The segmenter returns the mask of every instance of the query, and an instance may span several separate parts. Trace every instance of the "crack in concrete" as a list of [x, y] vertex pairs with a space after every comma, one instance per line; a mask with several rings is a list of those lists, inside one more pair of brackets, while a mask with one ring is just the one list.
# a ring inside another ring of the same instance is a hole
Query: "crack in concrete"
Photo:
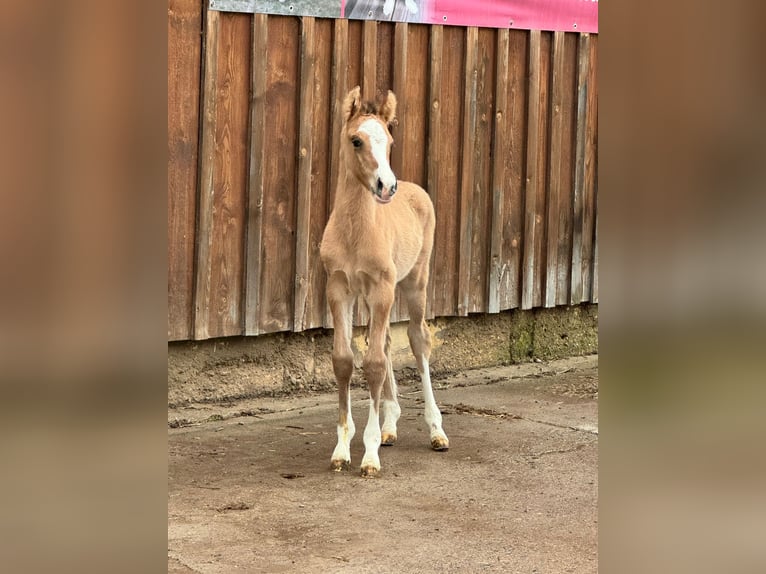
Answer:
[[496, 411], [492, 409], [478, 407], [474, 407], [461, 403], [456, 404], [442, 404], [442, 414], [470, 414], [487, 417], [508, 420], [508, 419], [523, 420], [534, 423], [596, 435], [598, 435], [598, 431], [597, 427], [585, 426], [574, 426], [534, 419], [511, 413]]

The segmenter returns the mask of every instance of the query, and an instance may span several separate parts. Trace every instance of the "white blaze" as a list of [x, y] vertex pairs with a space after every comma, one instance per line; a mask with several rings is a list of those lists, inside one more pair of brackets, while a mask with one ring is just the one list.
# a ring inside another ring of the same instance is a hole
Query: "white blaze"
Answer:
[[396, 182], [396, 178], [391, 168], [387, 158], [388, 144], [388, 136], [379, 120], [373, 119], [368, 119], [361, 124], [358, 131], [365, 133], [368, 136], [371, 148], [371, 152], [378, 165], [377, 172], [373, 175], [381, 180], [386, 189], [393, 187]]

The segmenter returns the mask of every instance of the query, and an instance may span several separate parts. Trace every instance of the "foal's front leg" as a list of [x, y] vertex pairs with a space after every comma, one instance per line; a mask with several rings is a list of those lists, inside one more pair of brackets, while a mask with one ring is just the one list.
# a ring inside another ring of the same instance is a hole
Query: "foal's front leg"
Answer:
[[387, 370], [387, 359], [385, 349], [389, 317], [394, 298], [394, 284], [383, 283], [368, 295], [368, 306], [370, 310], [369, 346], [363, 362], [363, 367], [370, 394], [369, 414], [364, 434], [365, 453], [361, 465], [361, 476], [375, 476], [380, 470], [380, 462], [378, 452], [382, 439], [379, 416], [382, 390]]
[[353, 371], [353, 352], [351, 348], [351, 341], [353, 297], [349, 290], [346, 275], [337, 272], [328, 279], [327, 293], [334, 324], [334, 335], [332, 361], [334, 372], [338, 386], [338, 399], [339, 409], [337, 430], [338, 440], [331, 459], [331, 469], [337, 471], [350, 469], [350, 444], [355, 432], [355, 427], [350, 408], [350, 381]]

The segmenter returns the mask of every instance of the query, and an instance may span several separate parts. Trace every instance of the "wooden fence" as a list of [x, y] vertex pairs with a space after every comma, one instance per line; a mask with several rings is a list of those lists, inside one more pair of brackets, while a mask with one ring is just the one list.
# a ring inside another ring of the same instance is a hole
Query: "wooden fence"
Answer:
[[[325, 278], [318, 255], [322, 232], [332, 205], [337, 175], [340, 101], [349, 89], [361, 84], [364, 98], [371, 99], [392, 89], [399, 99], [399, 124], [394, 130], [393, 169], [400, 179], [414, 181], [426, 188], [435, 203], [437, 224], [430, 288], [429, 317], [597, 302], [597, 35], [256, 15], [207, 11], [201, 0], [170, 0], [168, 16], [168, 340], [179, 340], [331, 327], [324, 294]], [[406, 319], [406, 311], [398, 302], [392, 312], [392, 321]]]

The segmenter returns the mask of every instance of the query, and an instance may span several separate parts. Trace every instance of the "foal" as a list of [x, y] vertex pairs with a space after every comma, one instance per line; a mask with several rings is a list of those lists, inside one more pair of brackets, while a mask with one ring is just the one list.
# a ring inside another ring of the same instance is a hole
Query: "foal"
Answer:
[[[389, 165], [392, 140], [389, 129], [395, 117], [397, 100], [391, 91], [383, 103], [362, 102], [358, 85], [345, 98], [342, 108], [344, 122], [340, 139], [340, 170], [333, 209], [323, 235], [320, 254], [328, 276], [327, 296], [334, 322], [333, 367], [339, 390], [338, 442], [332, 455], [331, 469], [340, 470], [350, 468], [350, 443], [356, 429], [351, 415], [349, 386], [353, 368], [353, 355], [351, 347], [353, 303], [360, 294], [369, 310], [368, 349], [362, 363], [370, 394], [369, 416], [364, 434], [365, 453], [361, 463], [361, 475], [374, 477], [380, 470], [378, 451], [380, 444], [392, 445], [397, 439], [396, 424], [401, 411], [397, 400], [397, 389], [390, 358], [389, 318], [397, 283], [407, 303], [409, 315], [408, 337], [422, 381], [425, 404], [425, 419], [429, 427], [431, 446], [434, 450], [448, 450], [449, 442], [442, 428], [442, 417], [434, 399], [429, 370], [431, 336], [424, 319], [430, 258], [434, 240], [435, 218], [431, 199], [422, 188], [411, 182], [398, 182]], [[380, 409], [383, 413], [382, 433], [379, 420]]]

